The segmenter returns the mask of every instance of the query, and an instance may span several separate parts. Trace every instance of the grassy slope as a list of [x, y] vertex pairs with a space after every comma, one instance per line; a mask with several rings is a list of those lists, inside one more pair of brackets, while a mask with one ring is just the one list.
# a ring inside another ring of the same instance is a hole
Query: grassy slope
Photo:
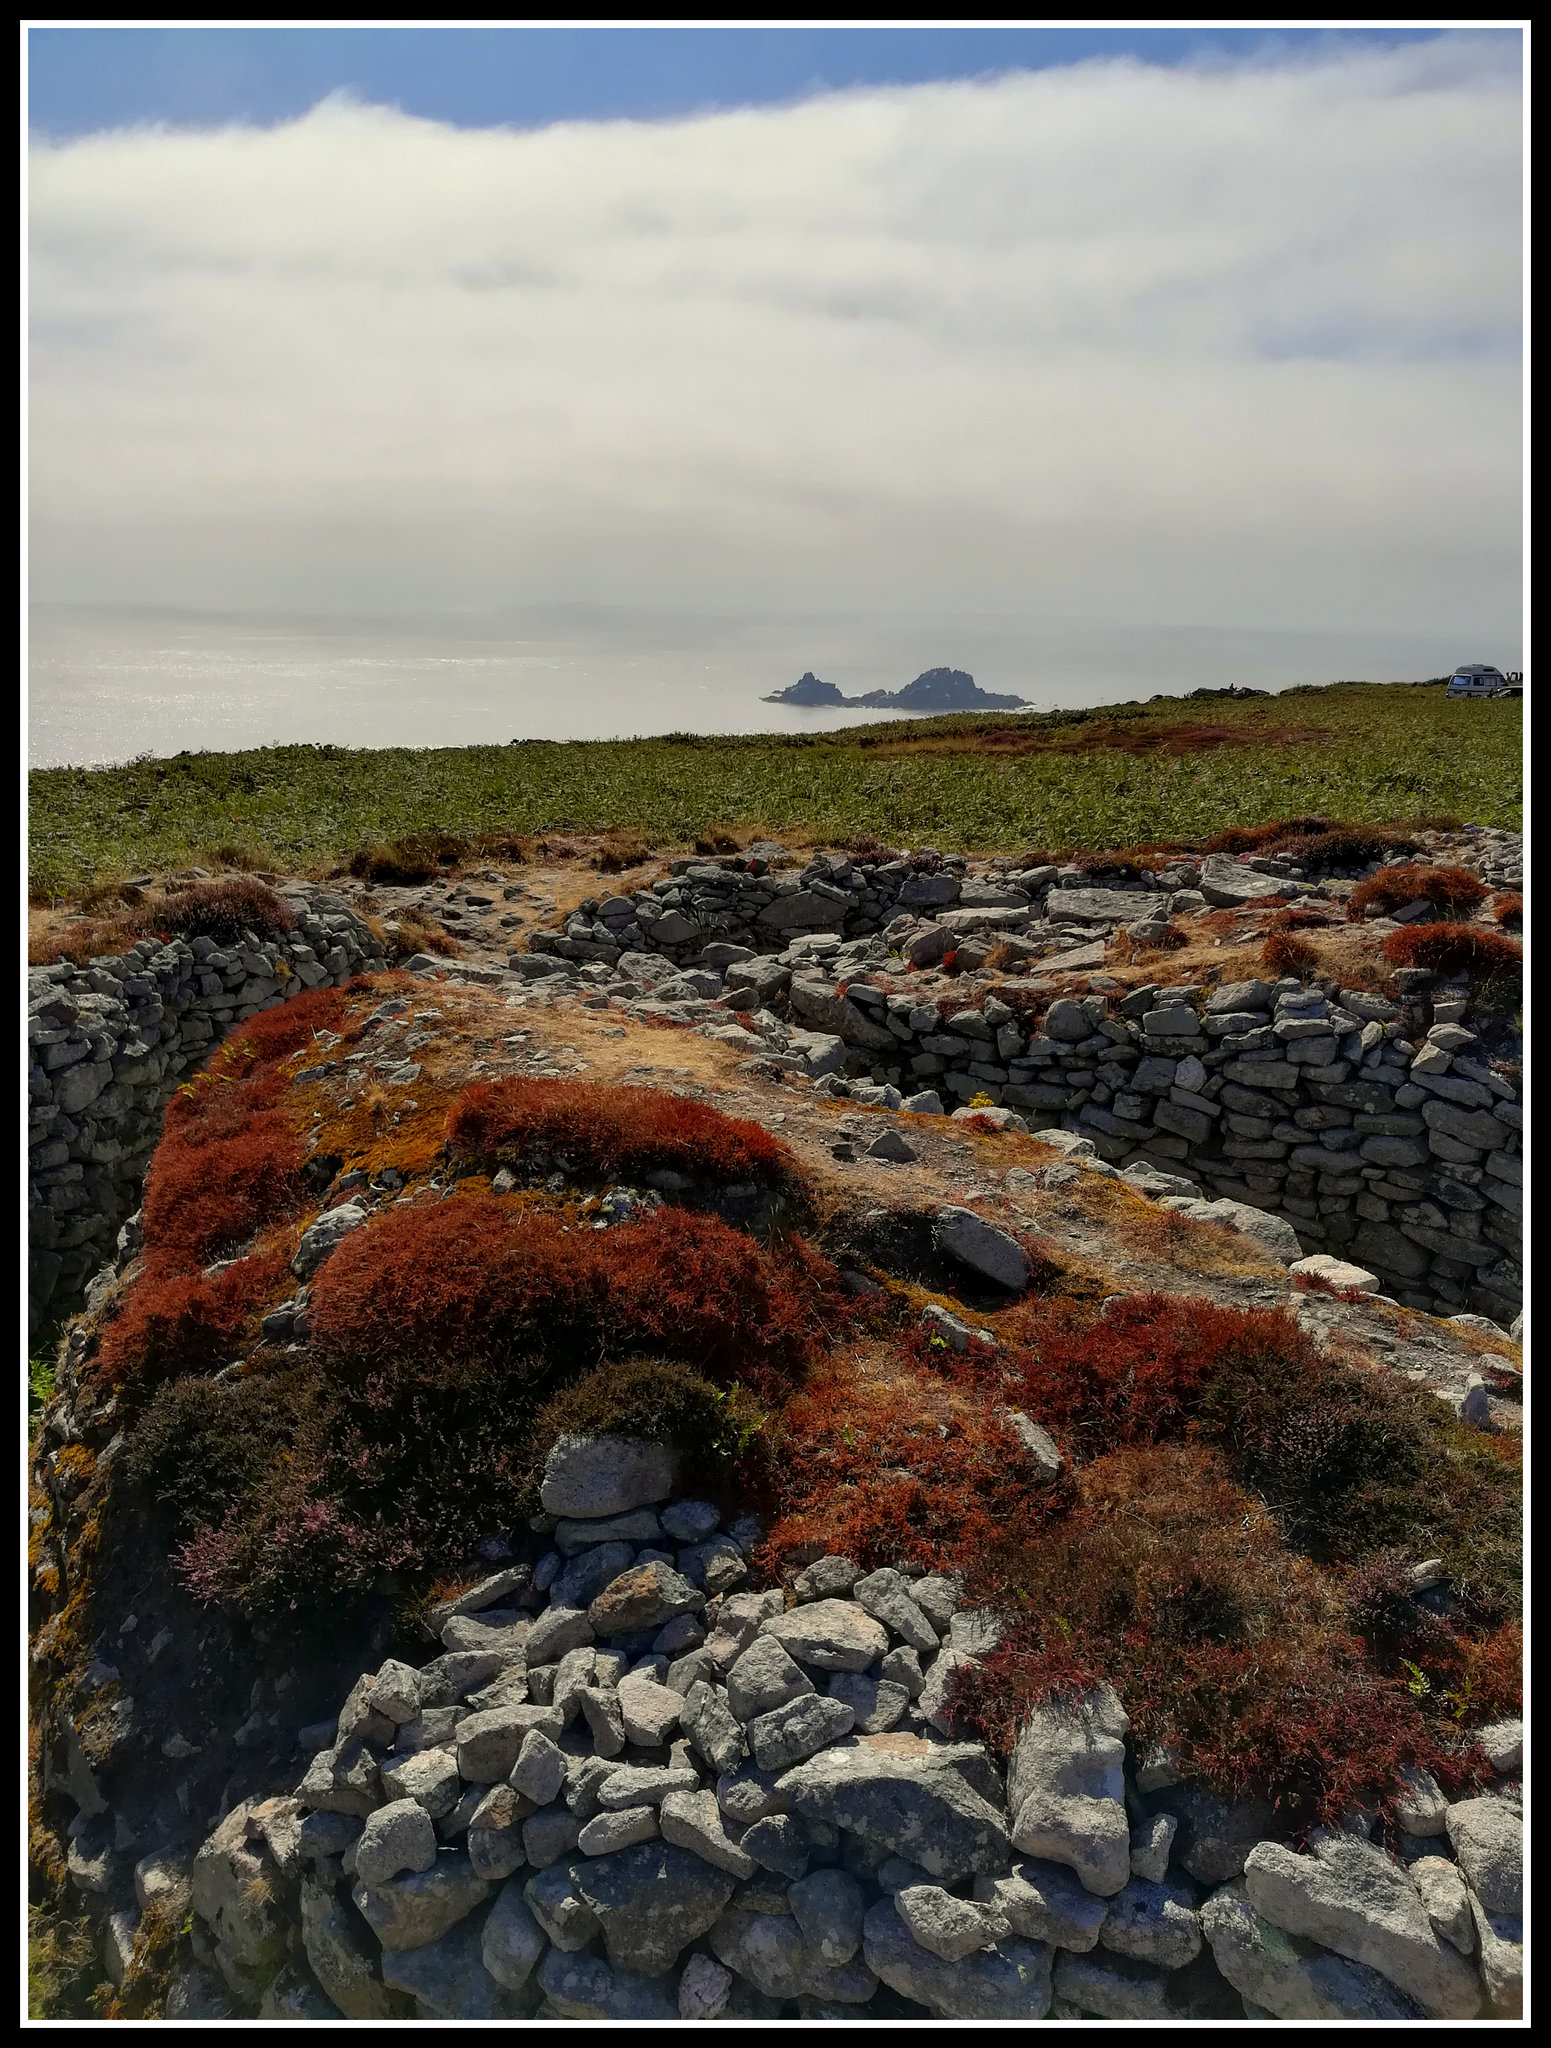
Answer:
[[[1309, 811], [1372, 822], [1448, 813], [1470, 822], [1518, 826], [1522, 796], [1519, 703], [1445, 701], [1442, 690], [1358, 685], [1294, 691], [1265, 701], [1162, 701], [1085, 713], [948, 717], [809, 736], [702, 737], [409, 750], [300, 747], [194, 754], [106, 769], [32, 772], [30, 882], [65, 894], [94, 881], [187, 862], [221, 845], [242, 847], [287, 870], [325, 863], [354, 848], [413, 830], [547, 832], [629, 827], [661, 843], [683, 843], [713, 823], [838, 840], [869, 832], [891, 843], [935, 843], [947, 850], [1104, 847], [1201, 834]], [[1267, 732], [1296, 723], [1327, 735], [1320, 742], [1136, 755], [1101, 746], [1018, 757], [888, 753], [903, 740], [1021, 728], [1067, 742], [1117, 729], [1130, 736], [1188, 721]]]

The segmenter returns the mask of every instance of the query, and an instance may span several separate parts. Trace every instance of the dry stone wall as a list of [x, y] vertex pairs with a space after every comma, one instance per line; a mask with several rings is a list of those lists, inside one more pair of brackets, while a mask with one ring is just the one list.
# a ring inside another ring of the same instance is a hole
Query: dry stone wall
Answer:
[[1368, 1814], [1312, 1836], [1301, 1854], [1276, 1837], [1269, 1808], [1184, 1783], [1166, 1752], [1136, 1753], [1122, 1704], [1109, 1687], [1032, 1711], [1005, 1766], [954, 1727], [953, 1680], [997, 1644], [997, 1616], [965, 1607], [954, 1579], [816, 1555], [779, 1585], [757, 1588], [747, 1559], [759, 1528], [674, 1494], [674, 1460], [662, 1447], [608, 1438], [561, 1440], [542, 1487], [554, 1546], [535, 1569], [512, 1564], [431, 1614], [441, 1653], [419, 1668], [393, 1659], [357, 1680], [334, 1723], [301, 1732], [311, 1757], [293, 1795], [244, 1802], [224, 1817], [186, 1872], [197, 1962], [174, 1981], [168, 2018], [673, 2020], [678, 2019], [1459, 2019], [1515, 2013], [1522, 1968], [1522, 1728], [1507, 1722], [1481, 1732], [1498, 1780], [1484, 1795], [1450, 1805], [1426, 1773], [1411, 1773], [1397, 1810], [1400, 1854], [1379, 1846]]
[[[969, 870], [967, 863], [929, 853], [878, 865], [821, 855], [799, 872], [777, 872], [757, 847], [734, 863], [680, 862], [648, 890], [585, 904], [560, 933], [537, 933], [511, 966], [535, 981], [579, 976], [645, 1014], [694, 1023], [726, 1042], [869, 1103], [950, 1113], [979, 1097], [1033, 1129], [1059, 1128], [1088, 1138], [1104, 1161], [1180, 1174], [1200, 1193], [1281, 1215], [1306, 1253], [1336, 1253], [1377, 1274], [1395, 1300], [1443, 1315], [1473, 1311], [1507, 1327], [1521, 1311], [1522, 1106], [1518, 1041], [1503, 1027], [1484, 1040], [1466, 988], [1411, 969], [1395, 974], [1401, 1000], [1293, 978], [1218, 986], [1157, 984], [1052, 1001], [1031, 1025], [1029, 1008], [961, 978], [958, 1003], [888, 985], [955, 952], [959, 969], [978, 967], [998, 943], [1047, 972], [1098, 974], [1109, 935], [1156, 936], [1161, 919], [1309, 897], [1343, 900], [1351, 879], [1310, 882], [1285, 860], [1176, 862], [1141, 885], [1108, 886], [1070, 868]], [[1492, 881], [1518, 877], [1516, 842], [1494, 833], [1469, 858]]]
[[28, 1190], [30, 1326], [77, 1305], [88, 1277], [114, 1256], [116, 1236], [139, 1204], [139, 1191], [168, 1099], [186, 1071], [197, 1066], [231, 1026], [310, 988], [342, 982], [383, 962], [382, 947], [342, 897], [298, 885], [280, 892], [297, 914], [297, 927], [282, 941], [255, 939], [224, 949], [205, 938], [142, 941], [122, 955], [31, 969], [28, 978]]

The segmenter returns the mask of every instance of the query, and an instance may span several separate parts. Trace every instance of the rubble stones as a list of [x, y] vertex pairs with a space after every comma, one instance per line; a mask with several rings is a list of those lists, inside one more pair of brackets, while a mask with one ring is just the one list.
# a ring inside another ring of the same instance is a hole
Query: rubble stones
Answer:
[[1112, 1897], [1100, 1934], [1100, 1943], [1111, 1951], [1170, 1970], [1180, 1968], [1194, 1959], [1201, 1949], [1201, 1933], [1190, 1884], [1181, 1880], [1153, 1882], [1134, 1876], [1122, 1891]]
[[1027, 1256], [1010, 1234], [967, 1208], [947, 1207], [938, 1210], [932, 1235], [938, 1251], [1012, 1292], [1023, 1289], [1030, 1269]]
[[1515, 1800], [1488, 1795], [1453, 1804], [1447, 1810], [1445, 1826], [1464, 1876], [1488, 1913], [1514, 1915], [1522, 1914], [1523, 1812]]
[[950, 1770], [933, 1769], [915, 1760], [859, 1745], [854, 1749], [833, 1749], [818, 1754], [787, 1773], [781, 1784], [794, 1810], [807, 1819], [824, 1821], [858, 1835], [878, 1852], [904, 1856], [942, 1882], [951, 1884], [1003, 1865], [1007, 1851], [1006, 1825], [1001, 1814]]
[[733, 1664], [726, 1677], [729, 1710], [741, 1721], [747, 1722], [781, 1707], [801, 1696], [816, 1691], [812, 1680], [790, 1656], [774, 1636], [758, 1636]]
[[636, 1565], [615, 1578], [592, 1601], [587, 1614], [595, 1635], [605, 1638], [655, 1629], [679, 1615], [699, 1610], [706, 1597], [677, 1572], [661, 1561]]
[[1221, 1974], [1245, 1999], [1276, 2017], [1286, 2019], [1414, 2019], [1418, 2009], [1376, 1970], [1294, 1937], [1259, 1914], [1248, 1898], [1244, 1879], [1236, 1878], [1213, 1893], [1201, 1907], [1201, 1927]]
[[466, 1854], [441, 1852], [431, 1868], [374, 1887], [358, 1880], [351, 1894], [356, 1905], [373, 1929], [385, 1950], [418, 1947], [437, 1939], [488, 1897], [493, 1887], [475, 1874]]
[[572, 1866], [572, 1884], [600, 1923], [611, 1966], [653, 1977], [669, 1969], [685, 1947], [712, 1928], [732, 1894], [733, 1879], [690, 1850], [663, 1838], [594, 1859], [582, 1859]]
[[434, 1864], [438, 1853], [432, 1815], [411, 1797], [402, 1797], [378, 1808], [368, 1817], [355, 1849], [357, 1875], [368, 1886], [380, 1886], [404, 1872], [424, 1872]]
[[1123, 1801], [1123, 1740], [1128, 1721], [1112, 1688], [1103, 1685], [1073, 1702], [1048, 1702], [1034, 1709], [1016, 1740], [1008, 1776], [1009, 1811], [1013, 1814], [1012, 1841], [1021, 1851], [1074, 1868], [1087, 1888], [1104, 1898], [1119, 1892], [1130, 1878], [1130, 1828]]
[[975, 1883], [976, 1898], [995, 1906], [1014, 1933], [1077, 1953], [1089, 1952], [1097, 1943], [1108, 1912], [1108, 1902], [1095, 1896], [1065, 1866], [1031, 1857], [1016, 1865], [1009, 1876], [980, 1876]]
[[879, 1902], [866, 1914], [863, 1952], [868, 1968], [891, 1988], [940, 2017], [993, 2020], [1031, 2020], [1045, 2017], [1051, 2003], [1051, 1949], [1013, 1936], [954, 1961], [946, 1961], [914, 1939], [895, 1899]]
[[545, 1512], [561, 1517], [592, 1519], [620, 1515], [639, 1507], [652, 1506], [671, 1497], [677, 1466], [671, 1451], [663, 1445], [619, 1437], [561, 1437], [547, 1456], [539, 1494]]
[[755, 1857], [729, 1836], [716, 1794], [708, 1790], [676, 1791], [666, 1796], [662, 1802], [660, 1827], [665, 1839], [695, 1854], [711, 1865], [738, 1878], [752, 1878], [757, 1866]]
[[826, 1598], [765, 1619], [761, 1632], [775, 1639], [797, 1662], [822, 1670], [863, 1671], [886, 1653], [890, 1645], [885, 1627], [853, 1602]]
[[1313, 1854], [1297, 1855], [1277, 1842], [1261, 1842], [1244, 1865], [1247, 1896], [1257, 1911], [1289, 1933], [1302, 1935], [1377, 1971], [1434, 2018], [1470, 2018], [1480, 2004], [1480, 1986], [1472, 1969], [1434, 1931], [1419, 1893], [1406, 1872], [1374, 1845], [1347, 1834], [1318, 1830], [1309, 1838]]

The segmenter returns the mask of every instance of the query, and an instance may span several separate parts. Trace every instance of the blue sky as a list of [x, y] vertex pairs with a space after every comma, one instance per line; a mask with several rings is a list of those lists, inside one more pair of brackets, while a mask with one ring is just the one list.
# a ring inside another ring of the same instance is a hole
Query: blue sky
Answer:
[[826, 89], [953, 80], [1121, 54], [1168, 66], [1215, 53], [1240, 61], [1257, 53], [1402, 46], [1439, 37], [1436, 26], [1360, 31], [1210, 27], [1191, 28], [1105, 27], [681, 27], [33, 27], [28, 35], [30, 121], [35, 131], [59, 139], [146, 121], [198, 126], [236, 121], [270, 123], [295, 118], [336, 90], [457, 126], [536, 125], [573, 118], [666, 118], [711, 107], [770, 104]]

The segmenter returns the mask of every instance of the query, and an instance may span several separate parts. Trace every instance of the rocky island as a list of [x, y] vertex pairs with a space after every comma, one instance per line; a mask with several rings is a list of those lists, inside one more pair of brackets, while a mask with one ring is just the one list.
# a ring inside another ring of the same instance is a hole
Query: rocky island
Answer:
[[795, 684], [766, 696], [762, 701], [807, 707], [842, 706], [865, 708], [898, 708], [926, 713], [965, 710], [1005, 710], [1029, 708], [1025, 699], [1012, 695], [985, 692], [968, 673], [947, 668], [935, 668], [924, 672], [899, 691], [878, 690], [848, 698], [834, 684], [821, 681], [809, 670]]

